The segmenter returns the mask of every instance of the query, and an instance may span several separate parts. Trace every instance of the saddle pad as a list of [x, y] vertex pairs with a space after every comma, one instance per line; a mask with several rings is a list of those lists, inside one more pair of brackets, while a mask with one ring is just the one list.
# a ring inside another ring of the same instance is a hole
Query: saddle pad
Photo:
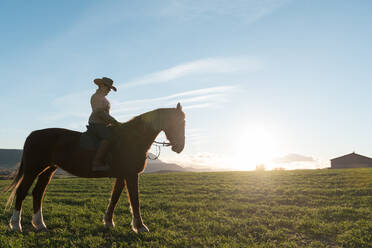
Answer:
[[99, 146], [100, 141], [97, 137], [92, 135], [87, 132], [85, 132], [81, 134], [80, 139], [80, 147], [87, 150], [97, 150]]

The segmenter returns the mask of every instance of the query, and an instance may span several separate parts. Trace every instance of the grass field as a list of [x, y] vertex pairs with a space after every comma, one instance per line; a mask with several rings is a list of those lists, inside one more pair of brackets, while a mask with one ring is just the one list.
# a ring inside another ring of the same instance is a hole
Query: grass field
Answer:
[[[1, 214], [0, 237], [0, 247], [372, 247], [372, 169], [347, 169], [339, 170], [249, 172], [195, 173], [147, 174], [141, 176], [140, 187], [141, 210], [144, 222], [152, 232], [141, 235], [135, 235], [130, 228], [131, 219], [126, 196], [122, 197], [115, 212], [116, 229], [105, 230], [101, 221], [108, 202], [113, 179], [80, 179], [76, 178], [54, 179], [48, 188], [43, 207], [45, 221], [50, 231], [49, 233], [35, 233], [31, 225], [32, 203], [30, 194], [26, 199], [23, 209], [23, 234], [10, 232], [8, 225], [10, 211]], [[4, 205], [8, 195], [1, 195], [0, 204]], [[2, 180], [0, 186], [1, 188], [10, 182]]]

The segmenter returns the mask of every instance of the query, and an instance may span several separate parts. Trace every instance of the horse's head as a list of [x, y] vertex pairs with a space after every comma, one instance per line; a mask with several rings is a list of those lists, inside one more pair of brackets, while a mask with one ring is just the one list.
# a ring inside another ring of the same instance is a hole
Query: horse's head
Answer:
[[166, 122], [163, 130], [172, 147], [172, 151], [179, 153], [184, 149], [185, 141], [185, 114], [182, 110], [182, 107], [180, 103], [178, 103], [176, 108], [172, 109]]

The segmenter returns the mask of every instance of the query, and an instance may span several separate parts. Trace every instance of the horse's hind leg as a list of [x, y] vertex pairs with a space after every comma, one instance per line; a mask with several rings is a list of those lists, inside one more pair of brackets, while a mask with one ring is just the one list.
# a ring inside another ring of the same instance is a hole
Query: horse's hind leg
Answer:
[[44, 222], [42, 212], [42, 202], [45, 192], [46, 188], [55, 172], [57, 168], [55, 166], [51, 166], [40, 174], [38, 178], [38, 180], [32, 192], [33, 196], [33, 206], [34, 212], [32, 220], [32, 224], [37, 231], [43, 230], [47, 231], [47, 228]]
[[117, 178], [114, 186], [112, 192], [110, 202], [106, 211], [105, 215], [103, 219], [104, 227], [106, 228], [110, 228], [115, 226], [113, 219], [113, 214], [114, 210], [122, 192], [125, 185], [125, 182], [123, 178]]
[[9, 224], [12, 231], [18, 231], [22, 232], [21, 218], [22, 206], [24, 200], [27, 195], [27, 193], [37, 175], [33, 174], [25, 174], [23, 178], [16, 191], [16, 197], [15, 208]]

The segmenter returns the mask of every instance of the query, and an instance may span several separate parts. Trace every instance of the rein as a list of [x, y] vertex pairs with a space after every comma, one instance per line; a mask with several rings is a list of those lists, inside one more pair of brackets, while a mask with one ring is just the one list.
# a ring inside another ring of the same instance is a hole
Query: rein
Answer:
[[166, 147], [167, 146], [171, 146], [171, 143], [169, 142], [159, 142], [155, 141], [152, 143], [155, 143], [162, 146]]
[[161, 147], [164, 147], [171, 146], [171, 143], [167, 142], [162, 142], [154, 141], [152, 145], [157, 147], [157, 152], [158, 150], [157, 156], [156, 154], [155, 158], [151, 158], [148, 154], [147, 157], [147, 158], [151, 160], [155, 160], [159, 158], [161, 151]]

